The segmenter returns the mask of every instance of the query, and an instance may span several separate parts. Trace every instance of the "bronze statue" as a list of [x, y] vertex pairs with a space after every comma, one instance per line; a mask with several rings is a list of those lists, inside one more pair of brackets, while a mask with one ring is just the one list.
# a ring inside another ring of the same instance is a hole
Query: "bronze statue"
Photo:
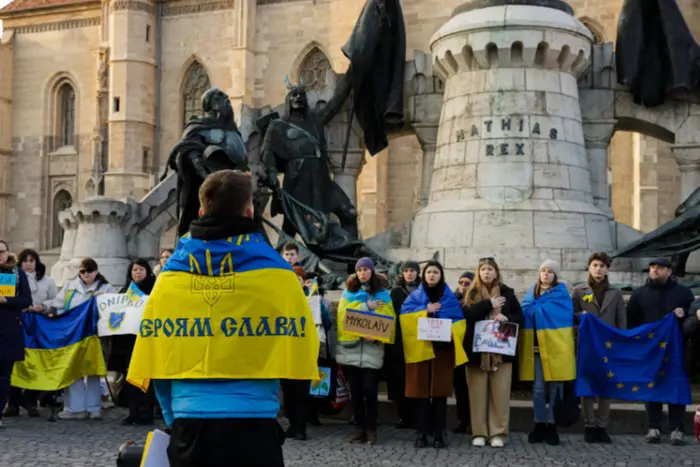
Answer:
[[686, 264], [690, 253], [700, 248], [700, 188], [698, 188], [682, 203], [677, 207], [675, 214], [675, 219], [664, 224], [636, 241], [624, 246], [614, 253], [614, 257], [649, 258], [662, 256], [671, 257], [674, 264], [673, 271], [676, 276], [684, 277]]
[[[318, 238], [319, 233], [310, 233], [321, 228], [318, 217], [311, 214], [313, 210], [324, 215], [335, 214], [340, 221], [341, 227], [354, 238], [358, 239], [357, 212], [347, 195], [331, 178], [325, 135], [325, 126], [332, 118], [332, 105], [318, 110], [310, 109], [305, 89], [301, 84], [292, 86], [288, 84], [289, 91], [285, 100], [284, 114], [279, 119], [276, 113], [262, 118], [258, 123], [264, 135], [261, 153], [264, 173], [263, 182], [272, 189], [275, 195], [272, 200], [271, 213], [273, 217], [278, 214], [285, 214], [285, 220], [282, 229], [284, 233], [293, 238], [298, 232], [306, 239]], [[303, 210], [304, 206], [308, 208], [296, 221], [292, 218], [298, 209], [282, 206], [287, 200]], [[277, 177], [280, 172], [285, 174], [281, 188], [291, 199], [282, 197]]]
[[169, 153], [166, 169], [160, 180], [166, 177], [169, 168], [177, 172], [177, 199], [178, 237], [188, 232], [191, 221], [197, 218], [199, 209], [198, 192], [203, 181], [207, 175], [219, 170], [228, 169], [248, 170], [248, 160], [245, 146], [234, 119], [234, 113], [228, 96], [219, 89], [213, 88], [206, 91], [202, 96], [203, 117], [192, 117], [186, 126], [180, 141]]

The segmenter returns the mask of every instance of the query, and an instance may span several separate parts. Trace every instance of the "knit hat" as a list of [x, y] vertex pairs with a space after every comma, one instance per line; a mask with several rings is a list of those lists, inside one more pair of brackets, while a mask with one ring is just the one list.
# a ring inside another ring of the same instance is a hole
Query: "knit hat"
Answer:
[[548, 268], [552, 270], [559, 279], [561, 278], [560, 273], [560, 267], [559, 263], [553, 260], [549, 259], [546, 259], [541, 265], [538, 271], [538, 272], [545, 268]]
[[418, 263], [418, 262], [411, 260], [407, 260], [402, 263], [401, 268], [402, 270], [413, 269], [418, 272], [420, 271], [420, 267]]
[[299, 266], [294, 266], [293, 269], [296, 275], [300, 277], [304, 280], [306, 280], [306, 274], [303, 268]]
[[474, 273], [470, 271], [467, 271], [461, 274], [460, 279], [468, 278], [468, 279], [473, 281], [474, 279]]
[[358, 260], [355, 267], [355, 271], [357, 271], [360, 267], [364, 267], [369, 269], [370, 270], [374, 273], [375, 271], [375, 267], [373, 261], [368, 257], [363, 257]]

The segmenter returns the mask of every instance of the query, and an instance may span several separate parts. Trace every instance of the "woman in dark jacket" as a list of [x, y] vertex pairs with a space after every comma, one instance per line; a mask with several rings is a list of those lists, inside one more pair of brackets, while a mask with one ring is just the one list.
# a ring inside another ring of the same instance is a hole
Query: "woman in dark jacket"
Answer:
[[[0, 408], [4, 409], [9, 393], [12, 370], [15, 362], [24, 360], [24, 353], [25, 349], [22, 322], [22, 311], [32, 306], [32, 298], [28, 280], [25, 273], [18, 267], [16, 259], [9, 251], [9, 246], [6, 241], [0, 239]], [[0, 412], [0, 427], [2, 424], [2, 416]]]
[[[405, 398], [405, 358], [403, 348], [403, 343], [399, 318], [395, 322], [395, 344], [386, 345], [385, 364], [388, 398], [397, 404], [399, 421], [396, 427], [400, 429], [409, 428], [415, 428], [415, 414], [411, 404], [411, 399]], [[401, 265], [402, 272], [397, 281], [397, 286], [390, 291], [394, 311], [398, 313], [407, 297], [421, 285], [421, 279], [419, 273], [419, 263], [408, 260]]]
[[[120, 394], [127, 401], [129, 409], [129, 415], [123, 421], [123, 425], [138, 425], [149, 424], [153, 422], [154, 397], [152, 385], [146, 394], [125, 381]], [[133, 261], [129, 266], [127, 274], [126, 285], [121, 289], [120, 293], [128, 294], [134, 298], [150, 295], [155, 283], [156, 278], [148, 262], [140, 258]], [[125, 380], [137, 335], [112, 335], [111, 352], [108, 366], [109, 370], [118, 372], [123, 374]]]
[[465, 339], [465, 347], [469, 360], [467, 364], [467, 380], [470, 396], [471, 427], [473, 436], [472, 444], [477, 447], [485, 447], [487, 440], [492, 447], [503, 447], [508, 436], [512, 367], [515, 357], [489, 353], [476, 353], [472, 350], [476, 322], [484, 320], [504, 321], [516, 323], [521, 327], [524, 320], [522, 310], [513, 290], [502, 283], [499, 268], [493, 258], [482, 258], [479, 262], [472, 287], [466, 294], [463, 309], [467, 324], [467, 331]]

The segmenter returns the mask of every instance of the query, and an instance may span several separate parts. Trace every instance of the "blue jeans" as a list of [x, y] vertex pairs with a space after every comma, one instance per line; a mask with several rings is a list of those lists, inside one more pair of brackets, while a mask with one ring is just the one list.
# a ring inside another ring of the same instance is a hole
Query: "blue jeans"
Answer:
[[[535, 423], [544, 423], [555, 424], [554, 417], [553, 406], [557, 393], [561, 386], [561, 382], [545, 382], [541, 358], [539, 354], [535, 354], [535, 371], [533, 389], [533, 396], [534, 418]], [[549, 399], [549, 407], [546, 405]]]

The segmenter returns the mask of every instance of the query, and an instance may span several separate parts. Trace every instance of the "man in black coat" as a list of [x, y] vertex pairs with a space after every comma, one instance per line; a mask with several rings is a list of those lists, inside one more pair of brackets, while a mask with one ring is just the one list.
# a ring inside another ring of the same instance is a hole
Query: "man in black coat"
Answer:
[[[674, 313], [681, 325], [687, 314], [688, 310], [695, 297], [690, 289], [678, 283], [677, 279], [672, 276], [672, 262], [666, 258], [657, 258], [650, 262], [649, 277], [643, 286], [634, 290], [627, 304], [628, 325], [629, 329], [660, 320], [670, 313]], [[646, 437], [647, 443], [659, 443], [661, 439], [660, 433], [663, 404], [658, 402], [648, 402], [646, 406], [649, 429]], [[684, 444], [684, 433], [683, 420], [686, 406], [677, 404], [669, 404], [669, 423], [672, 430], [671, 437], [672, 444], [677, 445]]]

